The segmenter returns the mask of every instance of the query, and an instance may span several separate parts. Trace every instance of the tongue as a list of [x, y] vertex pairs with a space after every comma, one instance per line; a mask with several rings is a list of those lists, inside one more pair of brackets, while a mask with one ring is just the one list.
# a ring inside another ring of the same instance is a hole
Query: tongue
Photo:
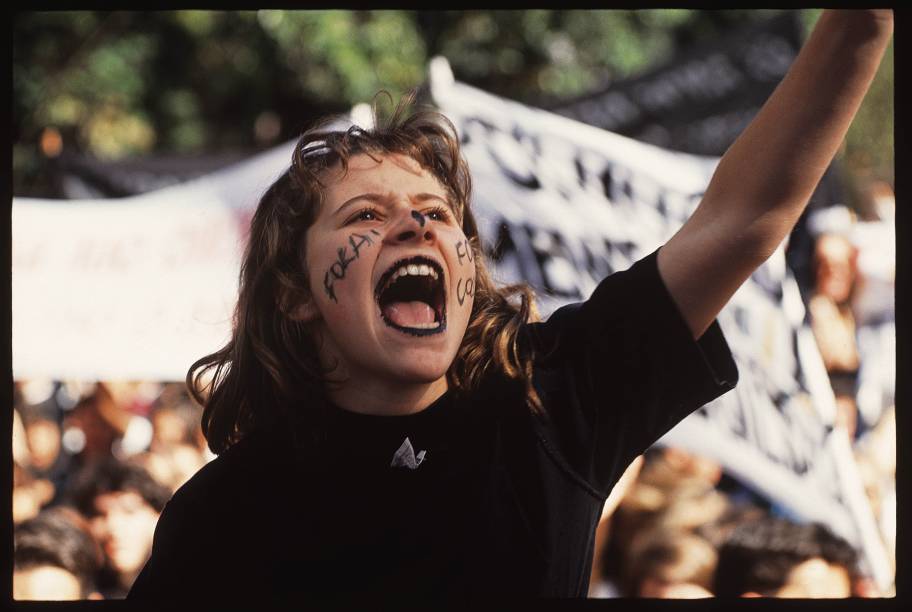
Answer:
[[427, 303], [419, 301], [410, 301], [408, 302], [394, 302], [384, 306], [383, 311], [386, 318], [396, 324], [402, 327], [412, 327], [419, 324], [423, 324], [434, 323], [435, 317], [434, 310]]

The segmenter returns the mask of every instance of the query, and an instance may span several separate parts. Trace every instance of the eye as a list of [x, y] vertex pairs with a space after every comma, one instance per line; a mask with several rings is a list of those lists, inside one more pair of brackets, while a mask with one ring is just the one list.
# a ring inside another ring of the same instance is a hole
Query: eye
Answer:
[[424, 212], [425, 216], [432, 220], [446, 223], [450, 220], [451, 216], [449, 210], [443, 206], [439, 206]]
[[358, 221], [376, 221], [379, 217], [375, 208], [367, 207], [360, 210], [354, 214], [346, 221], [346, 225]]

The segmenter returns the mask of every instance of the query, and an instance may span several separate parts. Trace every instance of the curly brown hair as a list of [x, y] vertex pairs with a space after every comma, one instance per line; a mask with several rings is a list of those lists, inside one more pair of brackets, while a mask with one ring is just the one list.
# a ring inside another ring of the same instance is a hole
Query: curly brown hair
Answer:
[[411, 157], [439, 180], [452, 198], [454, 213], [475, 254], [476, 271], [474, 305], [461, 346], [446, 375], [449, 386], [465, 393], [479, 388], [484, 377], [496, 372], [523, 385], [528, 406], [538, 412], [542, 405], [532, 386], [532, 353], [520, 349], [519, 332], [524, 323], [539, 320], [532, 291], [526, 283], [497, 287], [488, 271], [480, 245], [477, 225], [470, 208], [471, 179], [467, 164], [461, 155], [455, 126], [443, 115], [430, 109], [416, 108], [414, 91], [403, 98], [386, 120], [381, 119], [376, 97], [373, 106], [375, 128], [353, 126], [343, 131], [334, 128], [341, 116], [328, 117], [306, 131], [297, 142], [290, 166], [262, 196], [252, 220], [240, 273], [239, 296], [234, 314], [232, 337], [223, 348], [194, 362], [185, 378], [192, 397], [204, 407], [202, 425], [210, 450], [219, 454], [256, 429], [306, 417], [312, 425], [320, 422], [318, 405], [325, 400], [326, 374], [318, 361], [316, 339], [309, 325], [291, 317], [294, 307], [311, 294], [304, 258], [307, 229], [314, 223], [324, 198], [323, 172], [339, 163], [345, 173], [350, 158], [357, 154], [379, 155], [401, 154]]

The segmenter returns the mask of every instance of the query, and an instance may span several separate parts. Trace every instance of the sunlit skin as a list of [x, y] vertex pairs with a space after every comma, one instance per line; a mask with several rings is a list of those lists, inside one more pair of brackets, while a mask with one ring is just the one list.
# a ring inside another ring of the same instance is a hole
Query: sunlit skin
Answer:
[[817, 288], [819, 292], [829, 297], [838, 304], [842, 304], [849, 298], [855, 278], [854, 261], [856, 256], [855, 251], [850, 242], [841, 235], [825, 235], [818, 239], [815, 249], [819, 262], [817, 274]]
[[60, 428], [56, 423], [48, 420], [39, 420], [26, 426], [26, 432], [32, 466], [42, 470], [49, 468], [55, 462], [60, 450]]
[[46, 601], [63, 600], [77, 600], [82, 598], [81, 586], [76, 576], [62, 568], [49, 565], [44, 565], [16, 571], [13, 575], [13, 598], [17, 600], [42, 600]]
[[786, 584], [778, 590], [775, 596], [785, 598], [845, 598], [851, 596], [851, 583], [849, 575], [845, 568], [837, 565], [828, 563], [820, 558], [813, 558], [802, 563], [791, 570]]
[[155, 442], [165, 445], [176, 444], [183, 442], [186, 427], [183, 420], [172, 410], [166, 408], [155, 411], [152, 416], [153, 429]]
[[[370, 414], [406, 414], [422, 410], [448, 390], [446, 374], [464, 337], [474, 297], [460, 293], [457, 299], [457, 283], [475, 279], [475, 263], [457, 252], [457, 244], [467, 240], [450, 206], [448, 192], [435, 177], [410, 158], [399, 155], [372, 157], [362, 154], [351, 158], [347, 175], [343, 176], [339, 165], [325, 172], [326, 187], [324, 205], [306, 235], [306, 262], [313, 295], [293, 315], [301, 320], [313, 322], [320, 344], [319, 357], [324, 367], [337, 365], [328, 392], [331, 400], [343, 409]], [[440, 333], [416, 336], [395, 329], [384, 323], [374, 290], [382, 275], [398, 260], [417, 255], [427, 256], [441, 265], [446, 296], [446, 329]], [[354, 259], [350, 239], [353, 233], [370, 238], [370, 244], [358, 239], [358, 255]], [[346, 246], [348, 262], [340, 279], [339, 249]], [[326, 289], [326, 278], [331, 282], [331, 294]], [[326, 275], [335, 266], [336, 275]]]
[[700, 585], [684, 582], [667, 583], [657, 578], [648, 577], [643, 580], [640, 586], [638, 596], [644, 598], [679, 599], [693, 599], [714, 597], [712, 593]]

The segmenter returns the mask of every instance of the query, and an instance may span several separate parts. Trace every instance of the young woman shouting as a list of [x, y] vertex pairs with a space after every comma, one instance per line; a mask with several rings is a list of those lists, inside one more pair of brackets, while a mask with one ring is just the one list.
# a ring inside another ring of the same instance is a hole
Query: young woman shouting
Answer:
[[872, 79], [892, 32], [892, 11], [826, 11], [786, 77], [752, 123], [723, 156], [702, 201], [690, 219], [666, 244], [628, 269], [605, 278], [586, 302], [564, 307], [538, 322], [530, 291], [522, 286], [497, 287], [489, 275], [470, 205], [470, 177], [451, 124], [437, 113], [399, 111], [379, 129], [335, 132], [319, 127], [304, 133], [288, 170], [266, 191], [255, 212], [243, 265], [232, 339], [223, 349], [196, 362], [187, 383], [204, 407], [203, 428], [215, 458], [176, 493], [161, 515], [150, 560], [133, 586], [129, 597], [349, 601], [392, 597], [446, 599], [493, 595], [586, 596], [596, 526], [606, 497], [631, 460], [696, 408], [734, 387], [738, 374], [715, 317], [732, 295], [789, 233], [835, 153]]

